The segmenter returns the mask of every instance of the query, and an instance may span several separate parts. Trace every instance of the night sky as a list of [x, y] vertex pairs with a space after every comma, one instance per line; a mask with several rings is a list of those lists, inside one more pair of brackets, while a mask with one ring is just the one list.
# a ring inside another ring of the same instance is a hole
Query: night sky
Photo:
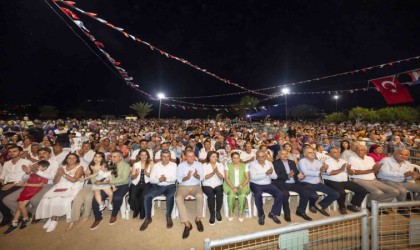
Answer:
[[[420, 55], [420, 1], [254, 1], [250, 0], [232, 1], [221, 1], [187, 0], [183, 1], [129, 0], [108, 1], [104, 0], [78, 0], [75, 5], [82, 9], [91, 12], [134, 35], [160, 48], [251, 89], [255, 89], [319, 77], [405, 58]], [[16, 0], [2, 2], [0, 10], [0, 21], [2, 29], [0, 43], [0, 97], [2, 103], [43, 105], [48, 104], [56, 106], [61, 110], [82, 108], [105, 114], [128, 114], [130, 104], [139, 101], [155, 102], [132, 90], [89, 49], [85, 42], [106, 62], [104, 57], [63, 14], [59, 12], [84, 40], [79, 39], [43, 0], [30, 1]], [[117, 59], [142, 89], [155, 95], [162, 91], [168, 96], [188, 96], [217, 94], [241, 91], [177, 61], [169, 59], [130, 39], [94, 20], [75, 12], [111, 56]], [[420, 67], [420, 59], [372, 71], [292, 87], [292, 91], [316, 91], [366, 87], [369, 79], [385, 76]], [[345, 110], [357, 105], [368, 107], [382, 107], [387, 105], [378, 92], [372, 90], [367, 93], [341, 95], [338, 109]], [[288, 98], [288, 107], [303, 104], [316, 105], [327, 112], [335, 111], [335, 103], [330, 95], [296, 95]], [[230, 104], [237, 102], [241, 96], [212, 99], [188, 100], [192, 102]], [[184, 116], [186, 112], [164, 106], [162, 114]], [[419, 105], [420, 86], [412, 86], [410, 91], [415, 101], [412, 105]], [[283, 103], [283, 97], [263, 104]], [[106, 101], [86, 103], [88, 99]], [[155, 104], [154, 113], [159, 108]]]

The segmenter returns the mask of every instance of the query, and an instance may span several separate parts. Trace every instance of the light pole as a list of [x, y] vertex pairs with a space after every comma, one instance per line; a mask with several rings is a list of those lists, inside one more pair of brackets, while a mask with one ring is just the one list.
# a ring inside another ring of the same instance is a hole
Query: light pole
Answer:
[[160, 121], [161, 107], [162, 99], [166, 98], [164, 97], [166, 96], [162, 93], [158, 93], [157, 96], [159, 100], [159, 113], [158, 118]]
[[334, 97], [336, 104], [336, 112], [338, 112], [338, 102], [339, 96], [338, 95], [334, 95], [333, 99]]
[[291, 93], [290, 92], [290, 89], [288, 88], [283, 88], [281, 91], [285, 98], [285, 120], [287, 124], [287, 94]]

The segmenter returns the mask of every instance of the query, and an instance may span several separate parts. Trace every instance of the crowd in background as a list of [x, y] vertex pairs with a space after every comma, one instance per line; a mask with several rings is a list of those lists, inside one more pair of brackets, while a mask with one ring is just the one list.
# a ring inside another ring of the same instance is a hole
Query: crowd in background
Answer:
[[[196, 198], [196, 214], [195, 221], [198, 231], [204, 230], [201, 220], [203, 213], [203, 198], [207, 197], [210, 214], [209, 224], [223, 220], [220, 213], [224, 192], [228, 197], [229, 211], [228, 220], [233, 221], [236, 197], [239, 201], [238, 210], [238, 220], [242, 222], [245, 216], [246, 197], [252, 192], [258, 211], [259, 224], [264, 225], [265, 215], [262, 206], [262, 193], [270, 193], [274, 198], [273, 206], [268, 217], [278, 224], [282, 207], [287, 221], [291, 221], [288, 200], [289, 191], [297, 192], [301, 197], [296, 214], [306, 220], [312, 220], [305, 212], [308, 201], [311, 212], [329, 216], [326, 208], [336, 200], [339, 204], [340, 213], [345, 214], [347, 210], [358, 212], [367, 193], [375, 200], [405, 200], [401, 185], [409, 179], [419, 179], [419, 173], [405, 168], [402, 181], [396, 174], [388, 174], [382, 166], [393, 166], [394, 161], [406, 168], [409, 158], [413, 164], [420, 162], [420, 127], [415, 125], [373, 124], [362, 124], [354, 125], [350, 122], [339, 124], [328, 124], [320, 122], [293, 122], [272, 121], [268, 123], [253, 123], [249, 121], [221, 120], [140, 120], [136, 121], [118, 120], [33, 120], [25, 117], [21, 120], [0, 121], [0, 181], [2, 185], [0, 193], [0, 209], [4, 217], [0, 226], [9, 226], [8, 233], [43, 219], [47, 220], [44, 226], [47, 232], [53, 231], [57, 225], [59, 216], [67, 216], [70, 231], [76, 224], [87, 221], [92, 209], [96, 220], [90, 229], [96, 229], [102, 220], [102, 211], [107, 208], [112, 211], [110, 224], [114, 224], [125, 195], [129, 192], [129, 202], [134, 218], [145, 219], [140, 229], [144, 231], [152, 221], [150, 212], [153, 198], [164, 194], [168, 201], [166, 215], [168, 228], [172, 227], [171, 213], [176, 202], [181, 222], [185, 224], [183, 238], [187, 238], [192, 227], [183, 200], [191, 196]], [[345, 206], [342, 193], [346, 188], [356, 193], [349, 205]], [[313, 191], [320, 191], [327, 195], [319, 202]], [[419, 185], [403, 187], [415, 192]], [[354, 181], [348, 181], [348, 176], [354, 176]]]

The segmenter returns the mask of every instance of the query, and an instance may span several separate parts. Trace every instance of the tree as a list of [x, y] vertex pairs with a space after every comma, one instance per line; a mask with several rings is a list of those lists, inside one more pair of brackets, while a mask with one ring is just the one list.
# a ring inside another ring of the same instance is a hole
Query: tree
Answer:
[[395, 107], [396, 115], [396, 122], [404, 122], [413, 123], [418, 121], [419, 115], [418, 111], [414, 108], [405, 106], [401, 106], [399, 107]]
[[259, 101], [257, 98], [250, 96], [247, 95], [247, 96], [242, 97], [239, 103], [235, 105], [235, 109], [236, 107], [238, 109], [238, 113], [240, 117], [244, 117], [249, 111], [250, 110], [254, 108], [258, 105]]
[[54, 106], [46, 105], [44, 105], [39, 107], [40, 117], [46, 119], [54, 119], [58, 117], [58, 113], [59, 113], [58, 109]]
[[379, 121], [384, 122], [392, 123], [396, 121], [396, 112], [395, 107], [387, 107], [377, 110]]
[[325, 116], [325, 122], [330, 123], [339, 123], [343, 122], [347, 120], [347, 116], [340, 112], [336, 112], [329, 114]]
[[152, 104], [145, 102], [139, 102], [131, 105], [130, 108], [136, 111], [138, 116], [141, 118], [139, 119], [143, 119], [154, 109], [150, 108], [152, 107]]
[[83, 109], [78, 108], [76, 109], [70, 110], [68, 113], [68, 115], [77, 119], [83, 118], [86, 117], [92, 118], [92, 116], [88, 116], [86, 111]]
[[373, 121], [377, 119], [377, 115], [375, 111], [374, 110], [370, 110], [366, 108], [358, 107], [356, 107], [349, 111], [349, 118], [355, 120], [356, 124], [360, 124], [362, 120], [363, 121]]
[[292, 110], [291, 114], [293, 118], [309, 118], [317, 116], [318, 110], [316, 107], [309, 105], [302, 104], [304, 105], [299, 105], [292, 109]]

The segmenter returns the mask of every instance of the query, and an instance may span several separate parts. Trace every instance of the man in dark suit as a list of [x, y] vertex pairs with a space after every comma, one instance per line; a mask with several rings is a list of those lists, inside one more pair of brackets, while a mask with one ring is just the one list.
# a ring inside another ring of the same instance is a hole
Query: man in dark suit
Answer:
[[289, 222], [291, 221], [289, 204], [288, 200], [290, 195], [288, 191], [292, 191], [298, 193], [300, 198], [298, 207], [297, 208], [296, 215], [301, 217], [306, 220], [310, 221], [313, 219], [306, 215], [305, 211], [308, 204], [309, 198], [316, 201], [318, 197], [317, 193], [308, 188], [303, 186], [299, 181], [305, 178], [304, 174], [299, 172], [294, 161], [288, 159], [288, 152], [284, 150], [280, 150], [278, 154], [279, 158], [273, 162], [275, 172], [277, 173], [277, 179], [273, 180], [273, 184], [277, 187], [282, 191], [284, 195], [283, 200], [283, 208], [285, 220]]

